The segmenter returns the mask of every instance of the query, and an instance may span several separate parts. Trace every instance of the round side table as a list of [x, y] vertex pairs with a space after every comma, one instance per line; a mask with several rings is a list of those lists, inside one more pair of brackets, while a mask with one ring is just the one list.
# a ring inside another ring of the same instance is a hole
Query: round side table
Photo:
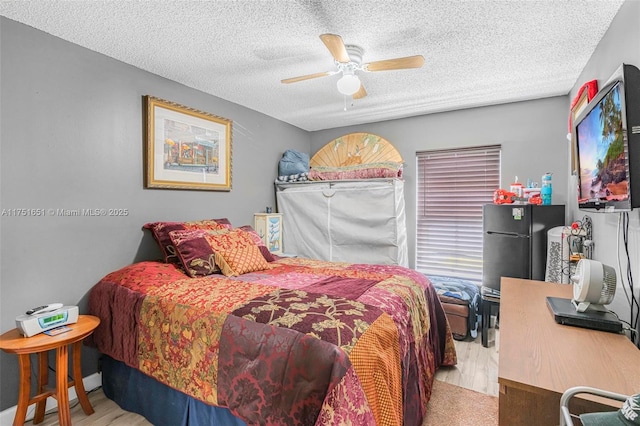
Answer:
[[[28, 406], [36, 402], [36, 409], [33, 423], [37, 424], [43, 421], [44, 417], [47, 397], [53, 397], [57, 400], [59, 421], [61, 426], [71, 425], [70, 411], [68, 395], [68, 387], [75, 386], [77, 396], [85, 414], [89, 415], [94, 412], [86, 394], [82, 380], [81, 365], [81, 350], [82, 340], [93, 332], [100, 322], [98, 317], [87, 315], [80, 315], [76, 324], [66, 325], [72, 330], [55, 336], [51, 336], [41, 333], [31, 337], [23, 337], [16, 328], [0, 335], [0, 349], [8, 353], [18, 354], [20, 373], [20, 388], [17, 409], [14, 419], [13, 425], [24, 425]], [[56, 349], [56, 389], [47, 388], [48, 378], [48, 362], [47, 351]], [[37, 394], [31, 399], [31, 382], [30, 377], [31, 367], [30, 354], [38, 353], [38, 385]], [[72, 345], [72, 366], [73, 380], [68, 379], [68, 345]]]

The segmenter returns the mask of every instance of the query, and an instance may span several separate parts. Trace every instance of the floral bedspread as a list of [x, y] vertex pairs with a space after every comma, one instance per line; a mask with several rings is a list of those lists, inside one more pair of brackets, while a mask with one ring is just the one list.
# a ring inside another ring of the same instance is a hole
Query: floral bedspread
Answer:
[[92, 289], [89, 300], [89, 312], [101, 318], [101, 324], [91, 337], [92, 343], [102, 352], [139, 370], [161, 382], [209, 404], [228, 407], [232, 413], [250, 424], [296, 425], [421, 425], [430, 396], [434, 372], [441, 365], [453, 365], [457, 361], [451, 333], [443, 310], [435, 291], [424, 275], [400, 266], [336, 263], [289, 257], [273, 263], [273, 269], [232, 277], [217, 274], [191, 279], [175, 263], [139, 262], [107, 275]]

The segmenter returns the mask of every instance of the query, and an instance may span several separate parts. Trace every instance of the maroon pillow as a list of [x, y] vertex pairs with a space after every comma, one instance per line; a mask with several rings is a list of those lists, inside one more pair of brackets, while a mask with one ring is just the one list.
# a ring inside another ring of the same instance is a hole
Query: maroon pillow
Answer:
[[256, 244], [259, 247], [260, 251], [267, 262], [272, 262], [278, 259], [270, 252], [262, 238], [259, 235], [251, 225], [245, 225], [238, 228], [243, 230], [249, 233]]
[[228, 219], [222, 218], [220, 219], [215, 219], [187, 222], [154, 222], [145, 224], [143, 227], [151, 231], [163, 254], [165, 262], [170, 263], [181, 263], [178, 257], [168, 232], [179, 230], [210, 230], [231, 229], [232, 227]]

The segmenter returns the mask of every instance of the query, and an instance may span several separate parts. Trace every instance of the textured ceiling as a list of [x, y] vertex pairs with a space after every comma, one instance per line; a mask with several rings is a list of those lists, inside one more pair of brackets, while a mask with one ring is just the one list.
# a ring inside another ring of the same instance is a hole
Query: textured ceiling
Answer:
[[[146, 1], [119, 0], [105, 1], [10, 1], [0, 0], [1, 15], [172, 80], [258, 111], [309, 131], [471, 107], [567, 94], [620, 7], [622, 0], [562, 0], [448, 1], [408, 0], [404, 1], [286, 0]], [[280, 79], [336, 69], [332, 57], [318, 36], [324, 33], [340, 34], [346, 44], [355, 44], [364, 48], [363, 62], [423, 54], [426, 63], [421, 69], [358, 73], [369, 95], [357, 100], [346, 99], [335, 88], [339, 74], [285, 85]]]

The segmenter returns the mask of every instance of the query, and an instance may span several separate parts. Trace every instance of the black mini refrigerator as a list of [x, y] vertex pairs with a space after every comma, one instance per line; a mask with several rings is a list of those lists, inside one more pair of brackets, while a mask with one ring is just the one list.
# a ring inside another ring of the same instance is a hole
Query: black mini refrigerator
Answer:
[[543, 281], [545, 277], [547, 242], [547, 231], [555, 226], [564, 226], [565, 214], [565, 205], [538, 205], [488, 204], [483, 206], [483, 286], [500, 291], [500, 280], [502, 276]]

